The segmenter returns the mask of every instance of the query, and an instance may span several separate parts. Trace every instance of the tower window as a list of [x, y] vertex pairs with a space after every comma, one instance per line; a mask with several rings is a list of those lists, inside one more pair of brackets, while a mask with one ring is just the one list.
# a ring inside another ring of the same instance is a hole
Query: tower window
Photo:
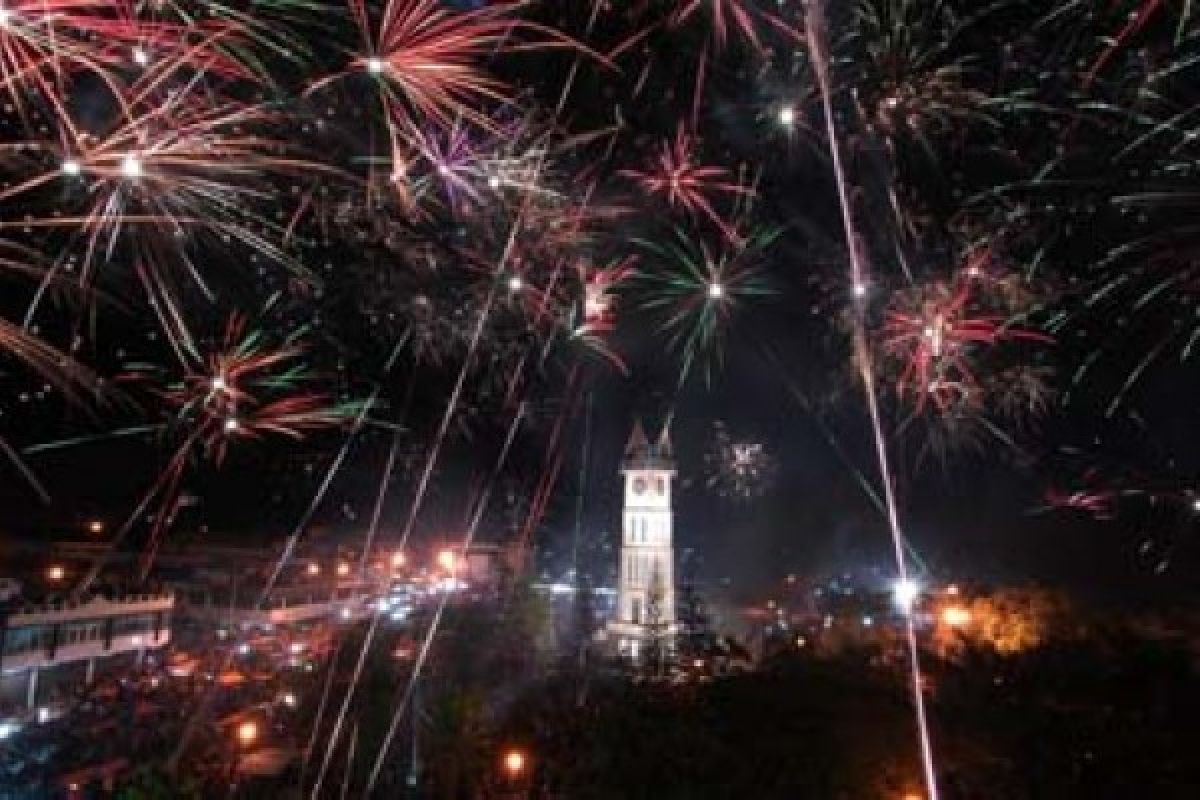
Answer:
[[641, 624], [642, 612], [641, 597], [633, 597], [631, 600], [631, 622], [635, 624]]

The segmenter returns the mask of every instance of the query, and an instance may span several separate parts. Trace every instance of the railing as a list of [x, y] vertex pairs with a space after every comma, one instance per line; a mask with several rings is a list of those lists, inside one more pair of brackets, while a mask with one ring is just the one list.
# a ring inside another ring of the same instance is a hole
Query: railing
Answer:
[[174, 595], [168, 591], [160, 593], [130, 594], [111, 598], [100, 595], [94, 595], [84, 600], [73, 601], [65, 599], [37, 604], [26, 604], [12, 609], [8, 615], [8, 626], [14, 627], [39, 623], [38, 617], [66, 618], [76, 616], [76, 612], [83, 612], [90, 616], [104, 617], [121, 615], [134, 612], [134, 607], [151, 607], [143, 610], [168, 610], [174, 606]]

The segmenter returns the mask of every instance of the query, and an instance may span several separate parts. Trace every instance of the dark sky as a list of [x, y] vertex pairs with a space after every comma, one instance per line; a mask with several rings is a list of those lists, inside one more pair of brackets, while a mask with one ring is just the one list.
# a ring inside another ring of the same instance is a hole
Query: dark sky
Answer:
[[[502, 538], [524, 519], [550, 464], [562, 465], [534, 539], [552, 569], [565, 569], [582, 493], [580, 531], [592, 558], [607, 559], [596, 545], [617, 540], [620, 452], [636, 417], [656, 429], [669, 414], [679, 460], [677, 543], [698, 579], [751, 597], [791, 572], [816, 575], [875, 567], [887, 573], [891, 559], [886, 524], [860, 484], [880, 482], [863, 398], [847, 358], [845, 244], [811, 70], [794, 41], [772, 41], [769, 56], [735, 45], [708, 60], [700, 116], [690, 122], [698, 56], [715, 53], [706, 28], [653, 26], [651, 4], [603, 17], [586, 41], [601, 50], [624, 40], [635, 22], [653, 32], [617, 69], [586, 59], [554, 138], [617, 125], [610, 147], [592, 143], [556, 152], [553, 179], [565, 195], [594, 185], [596, 205], [621, 205], [628, 212], [581, 251], [599, 263], [637, 251], [643, 274], [661, 268], [635, 240], [662, 244], [677, 236], [714, 245], [713, 230], [642, 195], [622, 176], [682, 128], [696, 128], [698, 158], [748, 171], [757, 180], [751, 227], [778, 234], [753, 269], [766, 294], [735, 298], [718, 342], [704, 350], [680, 387], [683, 357], [645, 285], [623, 289], [610, 345], [627, 362], [626, 372], [561, 344], [528, 381], [529, 417], [494, 488], [481, 536]], [[887, 75], [861, 45], [871, 34], [837, 35], [849, 21], [836, 14], [837, 111], [852, 176], [853, 201], [876, 286], [871, 323], [882, 324], [890, 296], [954, 269], [966, 243], [995, 220], [966, 200], [1001, 184], [1027, 180], [1047, 163], [1069, 163], [1069, 188], [1006, 203], [997, 248], [1037, 297], [1026, 320], [1034, 328], [1066, 316], [1052, 343], [1020, 354], [1052, 372], [1053, 398], [1044, 414], [1004, 426], [1004, 438], [982, 435], [925, 450], [936, 437], [919, 425], [908, 426], [887, 375], [880, 388], [904, 530], [933, 580], [1046, 581], [1112, 600], [1181, 597], [1200, 557], [1188, 496], [1197, 482], [1195, 376], [1186, 353], [1174, 347], [1141, 375], [1136, 366], [1193, 307], [1150, 312], [1116, 291], [1111, 306], [1081, 300], [1112, 277], [1095, 266], [1146, 230], [1175, 235], [1180, 229], [1178, 207], [1126, 220], [1112, 199], [1148, 188], [1166, 145], [1109, 184], [1097, 185], [1130, 131], [1071, 125], [1021, 109], [997, 126], [964, 118], [939, 128], [915, 101], [895, 132], [865, 111], [899, 80], [924, 97], [923, 74]], [[461, 319], [436, 332], [435, 341], [455, 340], [437, 364], [409, 351], [389, 376], [380, 369], [408, 313], [420, 294], [456, 310], [478, 304], [485, 281], [465, 263], [465, 252], [494, 258], [498, 227], [486, 209], [420, 222], [442, 271], [408, 269], [426, 253], [391, 230], [377, 235], [381, 213], [357, 200], [348, 213], [335, 205], [333, 233], [314, 223], [304, 260], [326, 280], [320, 291], [295, 291], [289, 276], [224, 255], [205, 263], [221, 286], [214, 301], [181, 289], [195, 327], [211, 340], [231, 306], [252, 313], [276, 290], [287, 298], [262, 323], [272, 333], [312, 326], [314, 371], [337, 397], [364, 397], [381, 383], [381, 420], [403, 425], [400, 466], [385, 504], [383, 538], [399, 533], [465, 351]], [[239, 448], [220, 466], [197, 460], [182, 482], [189, 501], [172, 535], [278, 541], [298, 520], [346, 433], [339, 430]], [[0, 469], [0, 526], [26, 536], [77, 531], [94, 516], [116, 528], [162, 471], [168, 447], [154, 437], [138, 435], [28, 457], [53, 499], [44, 505], [6, 462]], [[1022, 92], [1075, 113], [1078, 63], [1091, 63], [1111, 21], [1102, 14], [1078, 23], [1070, 46], [1050, 25], [1037, 29], [1019, 8], [988, 18], [943, 50], [941, 20], [914, 23], [913, 47], [929, 47], [944, 64], [972, 63], [964, 81], [987, 97]], [[503, 443], [512, 408], [503, 402], [503, 377], [522, 353], [539, 351], [519, 326], [489, 332], [442, 451], [414, 535], [431, 541], [460, 531]], [[142, 393], [90, 410], [68, 409], [8, 362], [0, 379], [0, 434], [17, 448], [161, 420], [161, 411]], [[170, 361], [152, 320], [136, 302], [84, 314], [68, 292], [46, 312], [44, 334], [61, 341], [82, 328], [92, 333], [84, 355], [104, 375], [119, 374], [131, 361]], [[369, 515], [392, 432], [375, 424], [362, 433], [314, 521], [314, 534], [354, 542]], [[332, 121], [304, 145], [358, 171], [380, 131], [370, 128], [369, 82], [349, 82], [331, 99], [305, 100]], [[761, 443], [778, 468], [760, 498], [727, 498], [708, 484], [717, 422], [736, 440]], [[553, 108], [575, 54], [558, 49], [492, 63], [530, 107]], [[1049, 489], [1112, 492], [1113, 519], [1044, 506]], [[1154, 28], [1111, 63], [1133, 76], [1145, 59], [1183, 57], [1168, 45], [1174, 30]], [[588, 21], [582, 5], [543, 14], [582, 39]], [[104, 116], [98, 88], [84, 81], [73, 100], [88, 118]], [[16, 320], [27, 305], [29, 285], [15, 282], [2, 311]], [[106, 292], [136, 297], [135, 283], [116, 265]], [[1096, 80], [1086, 87], [1119, 106], [1123, 82]], [[798, 131], [782, 132], [774, 116], [785, 101], [797, 108]], [[1141, 376], [1115, 412], [1108, 407], [1132, 374]], [[344, 56], [334, 48], [318, 55], [327, 69]], [[1190, 298], [1194, 279], [1179, 279], [1177, 292]], [[586, 438], [587, 482], [578, 484]]]

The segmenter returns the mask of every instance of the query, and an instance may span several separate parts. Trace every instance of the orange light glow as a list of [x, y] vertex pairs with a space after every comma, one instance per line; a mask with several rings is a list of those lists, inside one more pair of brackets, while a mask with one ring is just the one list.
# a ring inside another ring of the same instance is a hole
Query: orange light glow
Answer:
[[253, 721], [246, 721], [239, 724], [237, 731], [238, 742], [244, 746], [252, 744], [258, 738], [258, 725]]
[[521, 751], [513, 749], [506, 752], [503, 759], [504, 768], [510, 777], [518, 777], [523, 771], [526, 764], [526, 757]]

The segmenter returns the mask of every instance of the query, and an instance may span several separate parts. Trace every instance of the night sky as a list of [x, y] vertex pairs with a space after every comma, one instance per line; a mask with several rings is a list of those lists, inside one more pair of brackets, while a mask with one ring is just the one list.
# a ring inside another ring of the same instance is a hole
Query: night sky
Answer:
[[[112, 62], [102, 72], [139, 99], [133, 127], [151, 139], [203, 117], [210, 141], [179, 163], [147, 159], [141, 176], [121, 175], [110, 155], [61, 133], [74, 125], [101, 140], [123, 129], [109, 83], [77, 63], [69, 86], [21, 85], [2, 113], [4, 242], [34, 267], [4, 276], [3, 319], [17, 327], [40, 296], [28, 332], [73, 355], [105, 381], [70, 403], [1, 336], [0, 433], [50, 497], [42, 498], [9, 457], [0, 461], [0, 526], [13, 537], [75, 536], [95, 517], [118, 530], [212, 407], [181, 402], [237, 313], [270, 349], [302, 339], [303, 387], [341, 415], [293, 436], [269, 431], [190, 443], [172, 488], [138, 515], [122, 548], [144, 547], [162, 502], [180, 506], [167, 537], [277, 543], [297, 524], [350, 431], [354, 403], [378, 395], [307, 535], [354, 546], [365, 530], [392, 442], [399, 455], [383, 501], [382, 541], [401, 537], [434, 443], [442, 441], [412, 534], [416, 543], [459, 537], [482, 490], [492, 488], [479, 538], [502, 541], [526, 532], [551, 576], [563, 575], [578, 528], [587, 571], [602, 580], [619, 522], [618, 460], [635, 418], [656, 432], [668, 417], [679, 461], [676, 538], [686, 574], [738, 597], [760, 597], [785, 575], [893, 569], [886, 521], [863, 487], [880, 485], [872, 435], [854, 362], [848, 256], [802, 4], [720, 0], [681, 17], [669, 3], [579, 4], [539, 4], [509, 16], [496, 4], [455, 2], [481, 44], [463, 49], [489, 89], [463, 88], [433, 114], [383, 77], [373, 76], [350, 14], [331, 11], [321, 24], [272, 4], [267, 34], [310, 45], [294, 62], [272, 50], [258, 69], [218, 68], [165, 55], [148, 67]], [[1196, 369], [1195, 119], [1198, 23], [1169, 4], [1118, 3], [1093, 12], [1050, 2], [1014, 4], [974, 18], [975, 2], [913, 3], [871, 0], [828, 19], [833, 106], [870, 285], [863, 307], [903, 528], [930, 581], [1045, 582], [1109, 601], [1178, 601], [1196, 589]], [[694, 163], [720, 170], [692, 196], [675, 196], [652, 181], [681, 135]], [[718, 424], [731, 442], [759, 445], [769, 468], [748, 486], [730, 486], [720, 471]], [[93, 253], [84, 223], [31, 224], [90, 212], [106, 192], [126, 203]], [[618, 263], [628, 267], [607, 291], [604, 320], [582, 311], [587, 285]], [[921, 352], [921, 326], [941, 302], [962, 324], [936, 317], [949, 342]], [[32, 179], [65, 171], [62, 152], [85, 152], [78, 182]], [[219, 149], [248, 129], [265, 138], [254, 156]], [[195, 175], [222, 183], [219, 203], [185, 193]], [[178, 112], [164, 87], [138, 95], [147, 71], [186, 97]], [[516, 408], [526, 409], [509, 457], [494, 470]], [[202, 116], [223, 101], [249, 116], [231, 124]], [[155, 36], [186, 38], [165, 14]], [[1129, 7], [1154, 7], [1140, 24], [1127, 27]], [[182, 331], [153, 310], [179, 307]], [[406, 133], [390, 146], [385, 117]], [[149, 209], [152, 223], [119, 222]], [[303, 166], [263, 160], [285, 153]]]

